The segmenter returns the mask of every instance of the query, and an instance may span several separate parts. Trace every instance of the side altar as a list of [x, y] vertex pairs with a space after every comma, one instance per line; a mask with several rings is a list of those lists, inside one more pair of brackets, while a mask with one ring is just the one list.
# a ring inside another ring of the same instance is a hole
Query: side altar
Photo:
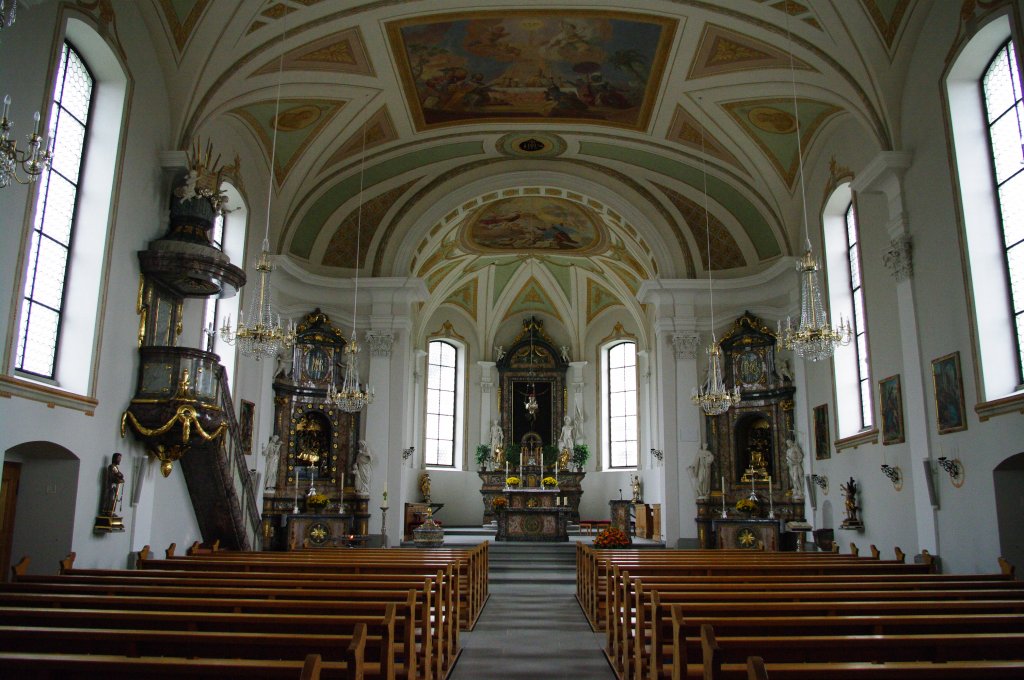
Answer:
[[748, 312], [739, 318], [719, 343], [723, 364], [723, 381], [727, 390], [738, 389], [741, 401], [721, 414], [704, 416], [704, 447], [689, 467], [696, 493], [698, 539], [701, 548], [792, 549], [795, 536], [783, 529], [790, 523], [805, 525], [803, 454], [797, 441], [794, 423], [794, 387], [788, 362], [776, 360], [777, 338], [758, 318]]
[[567, 528], [570, 511], [568, 507], [558, 505], [560, 491], [556, 489], [533, 488], [519, 489], [506, 490], [507, 507], [497, 513], [497, 541], [517, 541], [568, 542]]

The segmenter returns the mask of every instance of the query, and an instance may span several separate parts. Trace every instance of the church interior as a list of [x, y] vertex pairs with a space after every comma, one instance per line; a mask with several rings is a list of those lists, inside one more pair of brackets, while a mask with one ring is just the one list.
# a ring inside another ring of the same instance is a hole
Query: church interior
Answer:
[[997, 558], [1024, 565], [1024, 107], [1021, 90], [1022, 0], [656, 0], [494, 4], [459, 0], [10, 0], [0, 4], [0, 66], [5, 98], [0, 143], [0, 267], [5, 298], [0, 396], [0, 577], [28, 555], [27, 574], [52, 574], [69, 553], [83, 569], [131, 569], [142, 550], [192, 545], [277, 554], [311, 547], [452, 545], [455, 537], [513, 544], [593, 542], [594, 531], [617, 526], [637, 545], [671, 549], [849, 553], [853, 544], [932, 561], [948, 574], [997, 572]]

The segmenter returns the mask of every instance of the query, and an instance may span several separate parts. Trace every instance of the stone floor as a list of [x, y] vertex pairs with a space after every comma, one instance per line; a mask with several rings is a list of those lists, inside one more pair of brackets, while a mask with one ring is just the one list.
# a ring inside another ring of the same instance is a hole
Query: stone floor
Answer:
[[490, 597], [473, 631], [461, 634], [463, 650], [449, 680], [559, 680], [611, 680], [615, 677], [603, 653], [605, 634], [593, 633], [575, 597], [575, 547], [571, 544], [492, 544], [490, 550], [491, 574]]

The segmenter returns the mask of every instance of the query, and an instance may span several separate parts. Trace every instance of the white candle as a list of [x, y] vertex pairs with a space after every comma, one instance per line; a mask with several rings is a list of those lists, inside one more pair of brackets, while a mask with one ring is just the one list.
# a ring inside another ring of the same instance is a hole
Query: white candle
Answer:
[[721, 478], [721, 488], [723, 496], [724, 498], [725, 490], [725, 479], [723, 475]]
[[10, 102], [11, 104], [11, 99], [8, 93], [4, 98], [3, 103], [3, 107], [2, 118], [5, 119], [8, 117]]
[[505, 462], [505, 470], [506, 478], [508, 477], [509, 469], [509, 464], [507, 460]]
[[769, 499], [771, 498], [772, 492], [772, 480], [770, 476], [768, 478], [768, 483]]
[[37, 110], [33, 115], [34, 123], [34, 127], [33, 136], [38, 135], [40, 124], [40, 114]]

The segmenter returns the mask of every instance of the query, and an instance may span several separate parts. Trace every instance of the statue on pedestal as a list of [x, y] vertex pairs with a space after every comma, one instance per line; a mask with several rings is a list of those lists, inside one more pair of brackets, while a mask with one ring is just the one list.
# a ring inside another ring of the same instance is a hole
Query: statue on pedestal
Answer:
[[708, 450], [703, 448], [698, 451], [693, 463], [687, 467], [694, 482], [696, 495], [698, 500], [705, 499], [710, 495], [711, 487], [711, 468], [714, 461], [714, 455]]
[[429, 473], [425, 472], [421, 476], [419, 482], [419, 486], [423, 501], [423, 503], [430, 504], [431, 500], [431, 482]]
[[641, 482], [638, 475], [633, 475], [631, 479], [632, 499], [632, 503], [637, 504], [642, 503], [641, 486]]
[[562, 426], [557, 445], [560, 452], [567, 451], [572, 451], [574, 446], [574, 441], [573, 426], [571, 418], [567, 415], [563, 419], [563, 426]]
[[801, 499], [804, 497], [803, 489], [804, 481], [803, 452], [793, 437], [790, 437], [786, 443], [786, 460], [788, 468], [788, 475], [793, 499]]
[[282, 443], [279, 436], [275, 434], [271, 436], [264, 447], [262, 452], [265, 458], [265, 489], [272, 490], [276, 488], [278, 472], [279, 453]]
[[857, 517], [857, 512], [861, 509], [856, 504], [856, 495], [858, 487], [854, 479], [851, 477], [848, 483], [840, 486], [844, 500], [844, 506], [846, 517], [841, 524], [841, 528], [858, 528], [863, 526], [863, 522]]
[[372, 476], [372, 459], [367, 444], [365, 440], [360, 440], [354, 466], [357, 492], [364, 494], [369, 494], [370, 487]]
[[492, 421], [490, 429], [490, 447], [492, 460], [496, 466], [500, 467], [507, 458], [504, 456], [505, 452], [504, 447], [504, 436], [499, 421], [496, 419]]

